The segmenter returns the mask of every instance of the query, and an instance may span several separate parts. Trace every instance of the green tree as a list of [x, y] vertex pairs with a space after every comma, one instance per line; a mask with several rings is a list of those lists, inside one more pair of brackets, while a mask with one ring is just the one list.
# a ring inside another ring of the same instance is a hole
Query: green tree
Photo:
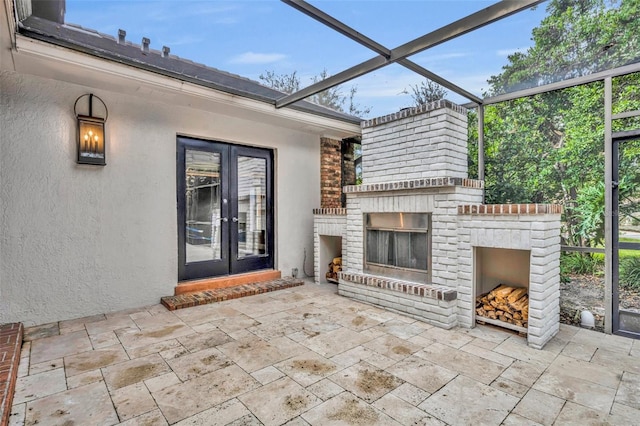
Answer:
[[640, 2], [635, 0], [553, 0], [548, 3], [546, 16], [538, 27], [533, 30], [532, 38], [534, 45], [525, 52], [517, 52], [508, 57], [509, 63], [503, 67], [502, 73], [489, 79], [491, 93], [496, 94], [526, 86], [530, 87], [589, 74], [605, 69], [636, 62], [640, 59]]
[[[604, 90], [600, 82], [519, 99], [485, 107], [485, 183], [488, 202], [552, 202], [564, 205], [564, 230], [565, 244], [594, 245], [601, 239], [598, 215], [604, 215], [602, 198], [598, 197], [604, 176], [603, 142], [604, 138]], [[548, 15], [533, 32], [534, 45], [526, 51], [510, 55], [501, 73], [490, 78], [490, 95], [588, 74], [613, 66], [619, 66], [640, 59], [640, 2], [636, 0], [607, 2], [600, 0], [552, 0], [547, 7]], [[614, 112], [640, 107], [640, 74], [616, 78], [614, 84], [615, 97]], [[477, 150], [477, 136], [470, 132], [470, 153]], [[470, 170], [477, 169], [476, 158], [474, 154], [470, 158]]]
[[444, 99], [448, 93], [444, 87], [428, 79], [424, 79], [419, 85], [417, 84], [410, 86], [412, 93], [409, 93], [405, 88], [404, 93], [410, 94], [415, 105], [418, 106]]

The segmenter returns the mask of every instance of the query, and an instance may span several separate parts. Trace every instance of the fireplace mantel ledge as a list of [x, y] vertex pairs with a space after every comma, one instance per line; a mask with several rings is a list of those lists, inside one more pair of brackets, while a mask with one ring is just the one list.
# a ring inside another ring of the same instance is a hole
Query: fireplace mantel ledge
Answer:
[[484, 181], [472, 179], [458, 178], [426, 178], [379, 183], [356, 185], [349, 185], [344, 187], [343, 190], [346, 193], [354, 193], [375, 192], [408, 190], [437, 188], [448, 187], [461, 187], [482, 189], [484, 186]]
[[337, 278], [351, 283], [365, 285], [371, 287], [375, 287], [384, 289], [437, 300], [452, 301], [457, 299], [457, 291], [447, 287], [438, 285], [416, 283], [388, 278], [357, 273], [339, 272]]
[[553, 214], [558, 215], [562, 214], [563, 209], [561, 205], [555, 204], [477, 204], [458, 205], [458, 215], [534, 215]]

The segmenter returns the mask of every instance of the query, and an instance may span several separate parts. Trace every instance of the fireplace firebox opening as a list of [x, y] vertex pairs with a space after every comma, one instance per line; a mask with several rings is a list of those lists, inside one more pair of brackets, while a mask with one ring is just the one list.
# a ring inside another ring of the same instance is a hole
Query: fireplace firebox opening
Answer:
[[527, 331], [529, 305], [528, 300], [531, 252], [526, 250], [480, 247], [474, 247], [474, 280], [476, 308], [474, 312], [475, 321], [483, 322], [522, 332]]
[[391, 278], [400, 279], [423, 283], [431, 282], [431, 213], [366, 213], [365, 218], [365, 243], [364, 270], [370, 273]]

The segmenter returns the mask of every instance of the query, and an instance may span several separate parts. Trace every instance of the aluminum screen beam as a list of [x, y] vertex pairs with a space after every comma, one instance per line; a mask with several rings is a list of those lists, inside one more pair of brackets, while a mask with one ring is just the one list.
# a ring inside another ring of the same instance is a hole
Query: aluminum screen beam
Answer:
[[611, 118], [615, 120], [618, 119], [631, 118], [633, 117], [640, 116], [640, 110], [637, 110], [633, 111], [629, 111], [622, 113], [614, 114]]
[[[603, 80], [609, 77], [616, 77], [637, 72], [640, 72], [640, 62], [631, 64], [587, 75], [531, 88], [485, 98], [483, 100], [483, 105], [489, 105], [502, 102], [553, 91], [581, 85]], [[463, 106], [469, 107], [468, 104]]]
[[482, 99], [447, 80], [413, 62], [408, 59], [399, 60], [398, 63], [424, 77], [435, 82], [459, 95], [464, 97], [477, 104], [482, 104]]
[[479, 11], [402, 45], [390, 51], [389, 58], [378, 56], [348, 69], [282, 98], [275, 102], [278, 109], [330, 88], [341, 84], [365, 74], [401, 60], [420, 52], [443, 43], [531, 7], [543, 2], [545, 0], [504, 0]]
[[[383, 56], [388, 60], [391, 56], [391, 50], [364, 35], [303, 0], [281, 0], [281, 1], [340, 33], [349, 38]], [[423, 76], [460, 95], [478, 104], [483, 103], [480, 98], [408, 59], [403, 59], [398, 61], [399, 64], [418, 74]]]
[[391, 51], [387, 48], [362, 34], [354, 29], [339, 21], [334, 18], [333, 17], [303, 0], [280, 0], [284, 3], [292, 7], [351, 39], [365, 46], [388, 59], [391, 55]]

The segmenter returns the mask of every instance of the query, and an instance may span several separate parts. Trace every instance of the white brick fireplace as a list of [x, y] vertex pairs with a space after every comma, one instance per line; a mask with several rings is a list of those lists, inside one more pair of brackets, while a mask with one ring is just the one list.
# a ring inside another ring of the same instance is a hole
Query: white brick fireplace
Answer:
[[[467, 121], [465, 109], [445, 100], [363, 122], [362, 147], [363, 184], [343, 187], [348, 199], [346, 209], [319, 209], [315, 211], [315, 248], [316, 282], [322, 274], [320, 254], [327, 252], [322, 243], [324, 232], [340, 237], [343, 271], [339, 277], [338, 291], [342, 295], [397, 311], [444, 328], [475, 326], [476, 297], [500, 284], [527, 288], [530, 300], [528, 328], [520, 331], [527, 333], [529, 346], [540, 348], [557, 332], [559, 324], [559, 295], [560, 207], [553, 205], [483, 205], [483, 181], [467, 179]], [[406, 213], [418, 213], [429, 219], [421, 230], [389, 229], [373, 229], [368, 225], [377, 213], [385, 213], [394, 223], [410, 217]]]

